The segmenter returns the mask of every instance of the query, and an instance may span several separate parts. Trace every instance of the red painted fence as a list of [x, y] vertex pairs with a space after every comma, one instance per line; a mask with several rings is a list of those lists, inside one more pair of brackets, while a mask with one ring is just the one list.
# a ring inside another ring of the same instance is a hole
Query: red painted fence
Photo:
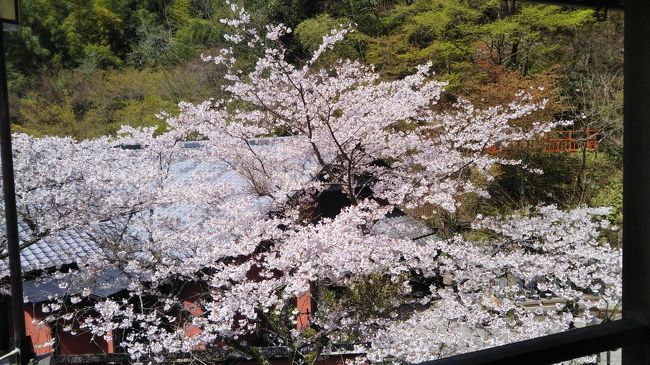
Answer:
[[[588, 150], [597, 151], [598, 147], [598, 140], [600, 129], [589, 128], [584, 130], [570, 130], [554, 131], [546, 135], [543, 139], [532, 142], [534, 147], [538, 148], [545, 152], [561, 153], [562, 152], [577, 152], [582, 150], [583, 146]], [[501, 148], [497, 145], [492, 145], [484, 151], [490, 154], [496, 154]], [[514, 143], [510, 145], [518, 146], [522, 144], [521, 143]]]
[[598, 146], [598, 137], [600, 130], [589, 128], [585, 130], [576, 130], [556, 131], [546, 136], [545, 141], [544, 152], [575, 152], [583, 149], [583, 145], [588, 150], [597, 150]]

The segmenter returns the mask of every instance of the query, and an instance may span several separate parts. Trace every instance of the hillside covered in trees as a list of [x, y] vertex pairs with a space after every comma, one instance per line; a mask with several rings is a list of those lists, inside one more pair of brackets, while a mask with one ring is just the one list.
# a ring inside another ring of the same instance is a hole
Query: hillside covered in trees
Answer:
[[[306, 59], [331, 29], [352, 24], [356, 30], [318, 62], [331, 64], [339, 58], [353, 58], [372, 65], [385, 80], [398, 79], [413, 72], [416, 66], [430, 61], [437, 78], [449, 83], [443, 102], [451, 104], [464, 97], [481, 108], [506, 103], [522, 89], [549, 100], [547, 107], [531, 116], [530, 120], [574, 120], [573, 130], [597, 129], [598, 152], [584, 150], [574, 153], [543, 153], [539, 145], [531, 144], [500, 148], [498, 153], [521, 159], [531, 167], [544, 169], [543, 175], [505, 168], [489, 189], [497, 202], [465, 201], [468, 212], [516, 209], [542, 202], [568, 207], [587, 203], [614, 206], [615, 212], [611, 219], [620, 225], [620, 174], [622, 143], [622, 14], [526, 4], [515, 0], [354, 0], [332, 1], [282, 0], [248, 0], [241, 2], [251, 13], [255, 24], [283, 23], [295, 30], [282, 38], [290, 59], [297, 63]], [[166, 127], [164, 121], [156, 116], [161, 112], [177, 114], [179, 101], [199, 102], [211, 97], [219, 100], [224, 69], [201, 60], [201, 56], [224, 46], [227, 27], [220, 21], [229, 10], [226, 2], [214, 0], [24, 0], [21, 31], [9, 34], [8, 45], [12, 118], [16, 130], [37, 136], [48, 135], [71, 136], [79, 140], [115, 133], [121, 125]], [[462, 210], [455, 217], [440, 217], [437, 226], [462, 227], [465, 216]], [[243, 48], [239, 52], [251, 52], [248, 65], [245, 57], [239, 59], [244, 69], [252, 66], [256, 51]]]

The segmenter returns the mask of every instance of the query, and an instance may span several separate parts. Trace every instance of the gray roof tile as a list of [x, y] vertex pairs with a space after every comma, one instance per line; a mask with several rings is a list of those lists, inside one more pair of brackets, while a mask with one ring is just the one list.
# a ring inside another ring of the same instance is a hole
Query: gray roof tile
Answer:
[[[21, 257], [22, 271], [26, 273], [32, 271], [72, 264], [80, 257], [91, 257], [102, 250], [94, 238], [86, 232], [77, 232], [68, 230], [55, 233], [22, 250]], [[216, 184], [226, 184], [236, 187], [247, 188], [247, 181], [232, 169], [229, 164], [223, 161], [206, 162], [195, 158], [188, 158], [173, 165], [171, 171], [175, 180], [180, 182], [190, 184], [193, 173], [211, 173]], [[276, 140], [280, 141], [285, 138], [268, 138], [252, 140], [251, 145], [268, 147]], [[0, 261], [0, 278], [8, 276], [8, 263], [6, 259]], [[168, 214], [182, 216], [188, 207], [179, 206], [168, 210]], [[197, 150], [204, 145], [200, 142], [185, 142], [183, 147]], [[111, 226], [106, 224], [98, 227], [97, 235], [110, 234]], [[20, 224], [19, 230], [22, 238], [28, 238], [30, 230], [26, 225]], [[263, 209], [268, 205], [260, 204], [258, 208]], [[0, 232], [4, 230], [4, 223], [0, 227]]]
[[[105, 234], [109, 235], [115, 226], [109, 223], [98, 226], [93, 236], [86, 232], [62, 231], [45, 238], [21, 251], [22, 269], [25, 273], [43, 269], [58, 267], [75, 263], [80, 258], [91, 257], [102, 251], [97, 238]], [[220, 161], [212, 163], [190, 158], [179, 162], [172, 167], [172, 172], [177, 180], [182, 183], [191, 183], [192, 174], [208, 172], [213, 174], [215, 183], [226, 184], [236, 187], [247, 188], [247, 181], [233, 170], [227, 163]], [[377, 231], [414, 239], [430, 233], [429, 229], [422, 223], [408, 216], [399, 216], [385, 220], [376, 226]], [[63, 293], [55, 279], [51, 278], [44, 283], [25, 282], [25, 292], [29, 300], [35, 302], [46, 300], [49, 295], [57, 295]], [[118, 271], [101, 274], [93, 293], [99, 296], [106, 296], [125, 288], [126, 282]], [[268, 149], [274, 142], [270, 139], [257, 139], [252, 141], [250, 145]], [[169, 214], [182, 217], [189, 207], [180, 206], [170, 209]], [[8, 265], [6, 259], [0, 261], [0, 278], [8, 276]], [[21, 238], [29, 237], [29, 228], [21, 224], [20, 228]], [[185, 148], [197, 148], [201, 146], [200, 142], [187, 142]], [[261, 199], [258, 209], [268, 210], [268, 203]], [[182, 255], [191, 255], [191, 252], [178, 253]], [[0, 230], [4, 230], [3, 224]]]

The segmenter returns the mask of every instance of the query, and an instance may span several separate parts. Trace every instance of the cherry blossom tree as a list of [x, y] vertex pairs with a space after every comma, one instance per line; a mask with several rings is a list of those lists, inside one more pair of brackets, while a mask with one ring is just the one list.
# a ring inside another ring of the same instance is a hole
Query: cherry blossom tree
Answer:
[[[613, 311], [620, 304], [621, 292], [620, 274], [622, 262], [620, 252], [599, 242], [599, 232], [610, 228], [608, 222], [602, 218], [610, 212], [607, 208], [578, 208], [568, 212], [560, 211], [554, 205], [537, 208], [531, 215], [495, 218], [479, 218], [474, 227], [489, 232], [490, 240], [470, 241], [461, 237], [435, 243], [440, 255], [424, 269], [424, 277], [444, 277], [443, 285], [431, 285], [426, 309], [418, 310], [404, 320], [385, 322], [373, 339], [368, 358], [375, 361], [388, 358], [412, 362], [420, 362], [441, 356], [454, 354], [541, 336], [606, 320], [607, 316], [596, 317], [598, 310]], [[593, 361], [588, 357], [582, 361]]]
[[[607, 210], [582, 207], [568, 212], [545, 206], [517, 217], [478, 217], [474, 229], [488, 238], [476, 241], [459, 235], [445, 241], [433, 236], [414, 240], [405, 224], [386, 225], [397, 210], [427, 205], [453, 213], [464, 194], [488, 195], [469, 175], [491, 179], [494, 165], [521, 163], [484, 153], [487, 147], [531, 139], [565, 122], [543, 122], [521, 127], [515, 121], [545, 106], [523, 92], [511, 104], [478, 110], [462, 99], [444, 108], [439, 105], [446, 83], [435, 80], [428, 64], [418, 68], [413, 75], [397, 81], [382, 81], [370, 66], [346, 59], [324, 67], [319, 58], [353, 29], [347, 24], [332, 32], [309, 60], [299, 66], [287, 62], [281, 38], [292, 30], [282, 25], [253, 29], [248, 13], [232, 4], [234, 18], [224, 20], [234, 31], [225, 38], [237, 45], [263, 51], [251, 70], [244, 70], [233, 47], [204, 58], [225, 68], [227, 98], [195, 104], [181, 103], [179, 116], [165, 116], [169, 130], [157, 135], [153, 129], [123, 128], [117, 136], [79, 142], [64, 138], [16, 136], [17, 195], [21, 218], [27, 227], [23, 247], [62, 230], [91, 231], [100, 248], [94, 256], [41, 278], [56, 281], [65, 292], [42, 307], [70, 331], [88, 331], [99, 337], [123, 331], [122, 345], [135, 360], [156, 362], [180, 353], [205, 361], [207, 346], [226, 347], [239, 351], [263, 364], [270, 363], [260, 347], [268, 345], [286, 346], [293, 364], [310, 363], [335, 343], [355, 343], [370, 361], [412, 362], [567, 329], [577, 323], [594, 321], [593, 310], [619, 301], [620, 254], [599, 240], [600, 231], [609, 227], [600, 218]], [[126, 290], [104, 299], [90, 300], [93, 286], [109, 272]], [[317, 304], [308, 328], [296, 328], [296, 297], [310, 295]], [[319, 216], [314, 207], [331, 191], [340, 193], [346, 205], [332, 217]], [[382, 290], [389, 298], [364, 309], [353, 297]], [[185, 141], [200, 135], [201, 148], [184, 148]]]

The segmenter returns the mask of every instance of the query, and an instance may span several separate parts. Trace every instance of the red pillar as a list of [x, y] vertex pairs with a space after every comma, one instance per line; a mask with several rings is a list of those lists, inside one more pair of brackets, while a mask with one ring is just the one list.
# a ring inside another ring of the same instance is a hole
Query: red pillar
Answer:
[[47, 354], [52, 352], [52, 345], [53, 341], [51, 327], [44, 321], [45, 315], [36, 310], [32, 304], [26, 304], [24, 310], [24, 317], [27, 336], [31, 337], [34, 353], [37, 355]]
[[313, 313], [311, 292], [307, 292], [296, 299], [296, 307], [299, 312], [296, 319], [296, 329], [301, 330], [305, 329], [309, 327], [309, 319], [312, 313]]

